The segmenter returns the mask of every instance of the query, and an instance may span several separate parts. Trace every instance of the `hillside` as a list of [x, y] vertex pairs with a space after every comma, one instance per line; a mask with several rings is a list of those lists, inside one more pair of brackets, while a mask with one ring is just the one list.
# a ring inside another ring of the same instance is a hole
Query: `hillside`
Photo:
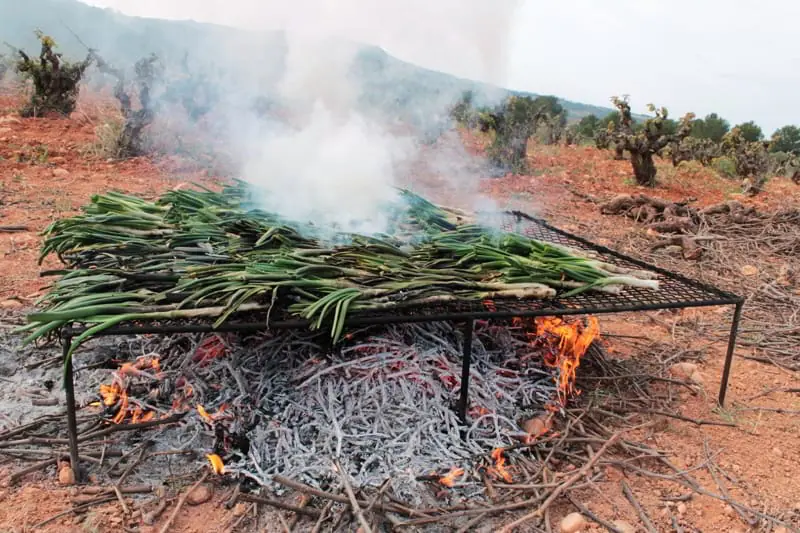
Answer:
[[[29, 0], [23, 3], [15, 0], [0, 0], [0, 39], [16, 47], [32, 50], [39, 48], [33, 32], [37, 28], [53, 36], [66, 56], [81, 57], [87, 52], [83, 44], [99, 50], [108, 61], [124, 65], [132, 63], [152, 51], [168, 61], [178, 61], [188, 52], [193, 62], [224, 69], [244, 65], [258, 65], [258, 77], [268, 85], [278, 80], [283, 69], [287, 46], [282, 32], [251, 32], [211, 24], [130, 17], [111, 10], [93, 7], [74, 0]], [[494, 99], [509, 94], [507, 90], [427, 69], [399, 60], [378, 47], [363, 44], [352, 73], [363, 84], [365, 101], [384, 108], [402, 108], [421, 120], [427, 120], [453, 102], [466, 90]], [[561, 100], [571, 119], [578, 119], [591, 113], [602, 117], [612, 109]]]

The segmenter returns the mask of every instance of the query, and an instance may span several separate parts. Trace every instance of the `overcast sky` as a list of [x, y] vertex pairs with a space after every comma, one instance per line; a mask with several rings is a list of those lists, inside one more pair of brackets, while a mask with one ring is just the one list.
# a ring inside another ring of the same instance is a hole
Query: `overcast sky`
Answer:
[[800, 48], [796, 26], [800, 17], [800, 2], [790, 0], [510, 0], [84, 0], [90, 4], [113, 8], [130, 15], [192, 20], [259, 29], [286, 27], [336, 34], [380, 45], [402, 59], [454, 74], [592, 104], [608, 105], [610, 95], [630, 94], [635, 111], [643, 111], [648, 103], [666, 106], [675, 118], [690, 110], [700, 115], [715, 111], [733, 123], [754, 119], [768, 133], [787, 123], [800, 124]]

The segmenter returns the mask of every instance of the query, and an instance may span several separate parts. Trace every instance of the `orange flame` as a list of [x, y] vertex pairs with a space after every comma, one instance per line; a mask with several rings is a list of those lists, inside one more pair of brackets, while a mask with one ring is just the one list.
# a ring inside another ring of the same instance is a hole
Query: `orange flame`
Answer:
[[568, 397], [579, 392], [575, 387], [576, 374], [582, 358], [593, 342], [600, 335], [599, 322], [595, 317], [589, 317], [587, 326], [583, 327], [580, 322], [568, 323], [558, 318], [536, 318], [535, 323], [535, 334], [528, 337], [533, 337], [533, 342], [544, 343], [550, 346], [551, 350], [545, 357], [545, 365], [560, 369], [557, 379], [559, 404], [564, 407]]
[[113, 406], [117, 401], [118, 398], [121, 391], [119, 384], [115, 382], [114, 384], [108, 385], [100, 384], [100, 394], [104, 405], [107, 407]]
[[450, 472], [443, 476], [439, 478], [438, 482], [443, 485], [447, 487], [452, 488], [455, 484], [456, 478], [462, 476], [465, 472], [463, 468], [453, 468]]
[[218, 475], [222, 475], [225, 471], [225, 467], [223, 462], [219, 455], [215, 454], [207, 454], [206, 456], [214, 472]]
[[120, 424], [123, 422], [127, 415], [129, 403], [127, 392], [123, 390], [120, 395], [121, 401], [119, 410], [112, 420], [112, 422], [116, 424]]
[[491, 456], [495, 463], [493, 467], [487, 470], [501, 478], [507, 483], [513, 483], [513, 477], [506, 467], [506, 460], [503, 448], [497, 448], [492, 451]]
[[203, 420], [210, 424], [213, 423], [213, 419], [208, 413], [202, 405], [198, 404], [196, 408], [199, 414]]

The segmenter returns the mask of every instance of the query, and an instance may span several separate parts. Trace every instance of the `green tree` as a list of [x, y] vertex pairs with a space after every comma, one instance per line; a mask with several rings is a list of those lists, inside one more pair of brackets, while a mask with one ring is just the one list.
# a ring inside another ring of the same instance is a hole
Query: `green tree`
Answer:
[[773, 134], [770, 145], [770, 151], [775, 152], [781, 152], [792, 153], [796, 155], [800, 155], [800, 128], [793, 125], [788, 125], [779, 129]]
[[666, 118], [663, 122], [662, 128], [664, 133], [668, 135], [673, 135], [677, 133], [680, 127], [679, 122], [672, 119]]
[[595, 114], [591, 114], [584, 117], [577, 123], [576, 130], [577, 134], [586, 139], [593, 139], [597, 131], [602, 128], [601, 121]]
[[655, 186], [657, 171], [653, 157], [671, 143], [678, 143], [690, 134], [693, 115], [688, 113], [682, 120], [676, 133], [672, 134], [666, 133], [665, 126], [668, 119], [668, 112], [666, 108], [657, 108], [651, 104], [647, 107], [655, 116], [646, 120], [638, 131], [634, 131], [630, 105], [627, 98], [612, 97], [612, 101], [619, 111], [621, 119], [619, 126], [610, 130], [612, 139], [617, 149], [627, 150], [630, 154], [634, 175], [637, 183], [646, 186]]
[[753, 121], [748, 121], [735, 126], [735, 128], [738, 128], [742, 136], [746, 141], [751, 142], [755, 142], [763, 140], [764, 136], [762, 129]]
[[691, 135], [698, 138], [705, 139], [709, 139], [715, 142], [721, 142], [723, 138], [730, 130], [730, 124], [716, 113], [712, 113], [701, 119], [697, 119], [693, 121]]
[[621, 120], [621, 115], [619, 111], [612, 111], [601, 119], [601, 126], [605, 129], [609, 127], [609, 124], [611, 124], [615, 127], [619, 127]]

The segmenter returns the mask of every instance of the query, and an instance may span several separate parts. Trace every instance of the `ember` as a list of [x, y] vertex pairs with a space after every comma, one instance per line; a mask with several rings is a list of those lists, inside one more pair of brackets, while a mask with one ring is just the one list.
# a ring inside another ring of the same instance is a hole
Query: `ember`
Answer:
[[164, 375], [173, 376], [171, 397], [150, 396], [148, 405], [166, 403], [165, 412], [197, 411], [198, 416], [184, 418], [184, 424], [198, 424], [194, 432], [209, 453], [207, 459], [216, 473], [249, 478], [261, 485], [272, 485], [272, 475], [301, 479], [315, 486], [326, 486], [331, 458], [348, 457], [353, 481], [360, 486], [377, 485], [391, 477], [394, 492], [413, 498], [420, 493], [419, 472], [441, 472], [443, 464], [453, 465], [445, 475], [430, 480], [454, 488], [457, 479], [478, 479], [481, 466], [475, 461], [490, 449], [492, 464], [485, 469], [493, 477], [511, 484], [513, 478], [505, 449], [531, 438], [526, 422], [556, 403], [562, 406], [574, 389], [575, 370], [597, 331], [595, 320], [586, 329], [576, 323], [554, 320], [546, 322], [518, 321], [513, 329], [480, 323], [475, 333], [468, 426], [464, 427], [451, 407], [458, 397], [461, 378], [461, 332], [446, 324], [391, 326], [368, 337], [354, 335], [340, 353], [321, 357], [317, 344], [305, 336], [291, 332], [269, 335], [253, 343], [224, 345], [216, 334], [208, 337], [186, 356], [136, 361], [122, 366], [139, 372], [115, 372], [112, 384], [101, 386], [101, 397], [107, 408], [117, 406], [114, 423], [146, 421], [156, 415], [130, 396], [132, 390], [147, 390], [153, 377], [146, 370], [164, 364]]
[[506, 467], [506, 460], [505, 453], [503, 448], [497, 448], [492, 451], [491, 456], [495, 463], [493, 467], [489, 468], [488, 471], [502, 479], [507, 483], [513, 483], [513, 477]]
[[225, 472], [225, 466], [222, 460], [219, 455], [215, 454], [208, 454], [206, 456], [214, 472], [218, 475], [223, 475]]
[[439, 478], [439, 483], [447, 487], [452, 488], [455, 484], [456, 479], [464, 475], [465, 471], [463, 468], [452, 468], [449, 473]]

